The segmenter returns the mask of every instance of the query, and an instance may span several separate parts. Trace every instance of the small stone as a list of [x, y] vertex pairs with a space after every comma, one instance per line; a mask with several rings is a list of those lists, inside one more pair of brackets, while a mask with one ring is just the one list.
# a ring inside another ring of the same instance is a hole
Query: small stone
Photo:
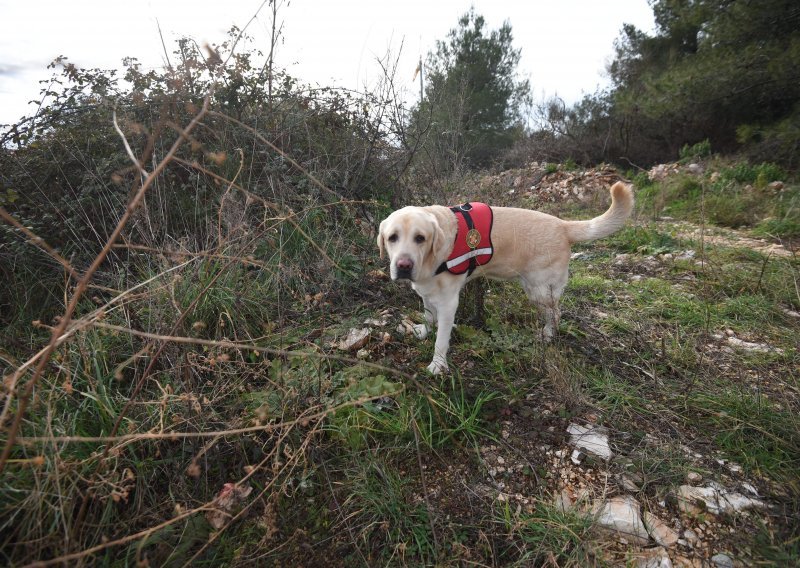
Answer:
[[693, 547], [699, 543], [700, 541], [698, 534], [694, 531], [690, 529], [683, 530], [683, 536], [686, 541]]
[[554, 503], [557, 510], [564, 512], [569, 512], [574, 506], [574, 502], [571, 497], [567, 489], [562, 489], [561, 493], [555, 496]]
[[702, 475], [696, 472], [692, 471], [691, 471], [687, 473], [686, 477], [688, 482], [694, 484], [694, 485], [699, 484], [702, 480], [703, 479]]
[[567, 431], [571, 436], [570, 442], [575, 446], [589, 454], [594, 455], [608, 461], [613, 457], [613, 453], [610, 448], [607, 435], [605, 429], [601, 427], [591, 426], [584, 427], [574, 423], [572, 423], [568, 426]]
[[646, 510], [643, 518], [645, 526], [653, 539], [662, 546], [671, 547], [675, 545], [679, 538], [678, 534], [658, 517]]
[[716, 515], [723, 513], [733, 513], [748, 509], [764, 507], [766, 505], [761, 501], [745, 496], [739, 493], [728, 491], [714, 482], [705, 487], [698, 487], [687, 485], [680, 486], [676, 493], [678, 508], [683, 512], [691, 514], [698, 514], [705, 510]]
[[752, 496], [758, 497], [760, 496], [755, 486], [748, 482], [746, 482], [742, 484], [742, 488], [749, 492]]
[[672, 568], [673, 565], [667, 552], [663, 547], [657, 547], [655, 548], [641, 551], [640, 555], [636, 561], [636, 568]]
[[649, 536], [639, 513], [639, 504], [632, 496], [619, 496], [611, 499], [596, 508], [596, 522], [600, 526], [615, 533], [633, 544], [644, 545], [649, 542]]
[[572, 463], [576, 465], [580, 465], [586, 457], [586, 454], [577, 449], [574, 449], [571, 455], [571, 459]]
[[677, 555], [673, 557], [674, 559], [674, 566], [677, 568], [707, 568], [707, 564], [706, 564], [699, 558], [689, 558], [682, 556]]
[[633, 493], [639, 492], [640, 488], [635, 481], [631, 475], [624, 474], [620, 474], [616, 476], [616, 477], [619, 484], [624, 490]]
[[711, 559], [711, 563], [714, 568], [734, 568], [734, 563], [732, 559], [725, 554], [721, 553], [714, 555]]
[[367, 327], [368, 328], [354, 328], [350, 330], [347, 336], [338, 343], [338, 347], [340, 350], [353, 351], [360, 349], [368, 342], [371, 329]]
[[505, 459], [501, 456], [498, 456], [496, 461], [497, 461], [498, 464], [503, 464], [505, 463]]

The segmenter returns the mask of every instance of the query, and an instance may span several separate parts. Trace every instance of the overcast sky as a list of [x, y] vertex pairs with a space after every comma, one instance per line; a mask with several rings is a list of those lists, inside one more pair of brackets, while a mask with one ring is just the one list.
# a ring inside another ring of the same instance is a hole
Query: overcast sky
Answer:
[[[417, 98], [418, 84], [412, 80], [419, 55], [427, 53], [457, 25], [458, 18], [473, 6], [493, 30], [510, 21], [515, 46], [523, 50], [519, 71], [530, 80], [535, 100], [557, 94], [571, 104], [606, 83], [605, 70], [623, 23], [631, 23], [645, 31], [653, 31], [653, 14], [645, 0], [290, 0], [279, 0], [278, 21], [284, 27], [275, 62], [305, 83], [362, 89], [374, 84], [381, 72], [375, 60], [390, 51], [400, 56], [397, 79], [411, 101]], [[111, 0], [0, 0], [0, 125], [13, 122], [36, 109], [26, 102], [38, 97], [39, 81], [52, 75], [45, 67], [56, 57], [63, 54], [79, 66], [93, 68], [120, 68], [123, 56], [137, 57], [146, 69], [163, 66], [165, 60], [158, 29], [159, 23], [170, 54], [178, 37], [189, 36], [200, 42], [221, 43], [231, 25], [246, 26], [264, 0], [151, 0], [138, 2]], [[268, 50], [272, 12], [266, 4], [247, 30], [261, 50]]]

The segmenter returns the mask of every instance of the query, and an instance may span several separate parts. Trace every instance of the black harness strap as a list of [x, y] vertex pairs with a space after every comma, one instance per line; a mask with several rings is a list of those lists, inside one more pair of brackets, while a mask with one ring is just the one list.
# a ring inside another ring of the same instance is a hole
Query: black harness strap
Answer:
[[[474, 229], [475, 225], [471, 216], [468, 212], [472, 210], [472, 206], [468, 203], [462, 205], [450, 207], [450, 210], [457, 215], [462, 215], [466, 223], [468, 231]], [[469, 268], [466, 275], [470, 276], [478, 265], [475, 257], [469, 259]], [[435, 273], [437, 275], [448, 270], [447, 265], [447, 261], [445, 261], [440, 264]], [[457, 233], [455, 238], [459, 238]]]

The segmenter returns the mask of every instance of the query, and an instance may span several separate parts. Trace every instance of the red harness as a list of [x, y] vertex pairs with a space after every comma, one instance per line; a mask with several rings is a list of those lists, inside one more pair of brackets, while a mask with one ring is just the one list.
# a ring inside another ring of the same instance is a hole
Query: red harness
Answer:
[[450, 208], [456, 216], [458, 223], [458, 228], [452, 251], [448, 259], [437, 268], [436, 274], [446, 271], [458, 275], [466, 273], [470, 276], [477, 266], [486, 264], [491, 260], [493, 253], [491, 234], [493, 219], [492, 209], [484, 203], [472, 202]]

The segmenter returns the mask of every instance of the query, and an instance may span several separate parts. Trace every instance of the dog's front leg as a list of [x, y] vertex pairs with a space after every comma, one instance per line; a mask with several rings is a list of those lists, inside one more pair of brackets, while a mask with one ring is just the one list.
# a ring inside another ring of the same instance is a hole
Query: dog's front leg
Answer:
[[447, 355], [449, 349], [450, 337], [454, 322], [455, 316], [458, 306], [458, 293], [452, 295], [435, 297], [429, 299], [431, 307], [433, 308], [432, 313], [436, 314], [437, 320], [437, 329], [433, 360], [427, 368], [430, 373], [436, 375], [448, 370]]
[[421, 340], [425, 339], [430, 331], [433, 329], [433, 325], [437, 317], [436, 309], [430, 300], [426, 296], [422, 296], [424, 311], [425, 323], [413, 325], [414, 336]]

